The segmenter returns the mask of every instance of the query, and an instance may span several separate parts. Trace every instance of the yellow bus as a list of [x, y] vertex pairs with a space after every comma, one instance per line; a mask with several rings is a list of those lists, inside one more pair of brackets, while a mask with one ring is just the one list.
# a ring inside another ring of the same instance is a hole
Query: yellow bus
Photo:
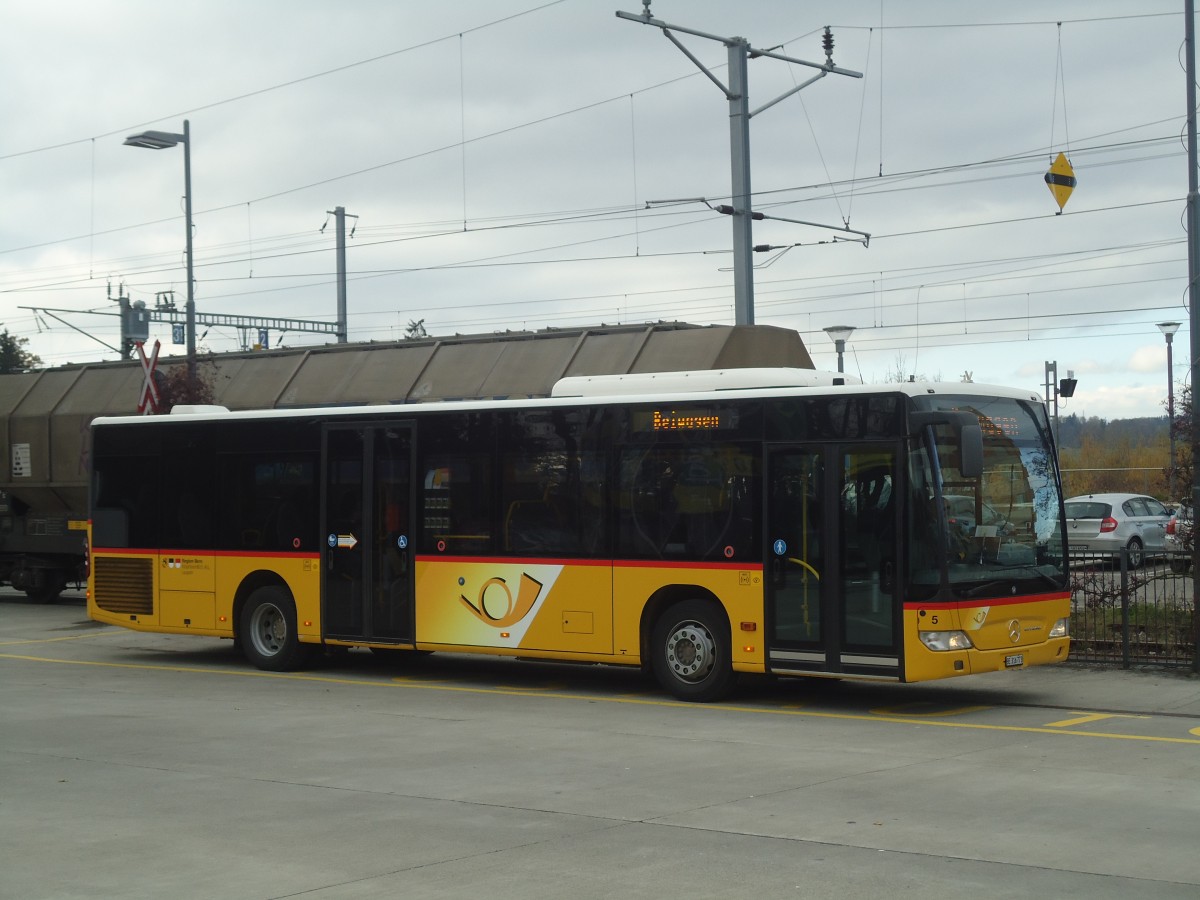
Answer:
[[918, 681], [1057, 662], [1067, 658], [1069, 605], [1060, 480], [1045, 407], [1036, 394], [968, 384], [845, 385], [842, 377], [802, 370], [742, 370], [564, 378], [549, 398], [238, 412], [215, 407], [176, 408], [170, 416], [97, 418], [91, 428], [89, 617], [142, 631], [235, 639], [251, 664], [272, 671], [295, 670], [322, 646], [491, 654], [642, 667], [678, 698], [706, 701], [727, 696], [739, 673]]

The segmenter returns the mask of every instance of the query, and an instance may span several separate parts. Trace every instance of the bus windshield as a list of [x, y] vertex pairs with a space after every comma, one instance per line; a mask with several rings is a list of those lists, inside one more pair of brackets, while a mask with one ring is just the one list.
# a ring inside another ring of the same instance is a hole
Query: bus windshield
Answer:
[[910, 455], [913, 502], [910, 507], [909, 548], [910, 598], [928, 599], [945, 590], [954, 599], [974, 599], [1063, 589], [1067, 579], [1061, 515], [1061, 493], [1047, 414], [1040, 403], [1007, 398], [963, 397], [920, 398], [913, 403], [918, 410], [970, 412], [978, 417], [983, 439], [983, 472], [977, 477], [965, 477], [960, 468], [960, 439], [954, 428], [947, 424], [928, 428]]

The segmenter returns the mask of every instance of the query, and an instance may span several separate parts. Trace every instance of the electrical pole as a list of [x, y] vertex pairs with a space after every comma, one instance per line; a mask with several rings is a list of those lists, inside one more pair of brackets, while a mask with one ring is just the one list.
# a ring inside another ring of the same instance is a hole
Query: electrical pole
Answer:
[[[1195, 467], [1200, 458], [1200, 430], [1198, 426], [1195, 388], [1200, 378], [1200, 209], [1197, 170], [1196, 79], [1195, 18], [1194, 0], [1185, 0], [1186, 90], [1187, 108], [1188, 188], [1186, 214], [1188, 241], [1190, 360], [1191, 383], [1193, 390], [1191, 433], [1191, 449], [1193, 470], [1191, 491], [1193, 518], [1200, 509], [1200, 488], [1196, 481]], [[1193, 603], [1193, 671], [1200, 674], [1200, 617]], [[1193, 538], [1193, 597], [1200, 597], [1200, 543]]]
[[1045, 361], [1045, 379], [1046, 401], [1052, 412], [1053, 435], [1056, 453], [1057, 455], [1059, 451], [1059, 398], [1057, 372], [1057, 362]]
[[[343, 206], [336, 206], [335, 210], [326, 212], [335, 216], [336, 234], [337, 296], [337, 314], [336, 319], [338, 327], [336, 335], [337, 343], [346, 343], [348, 338], [347, 291], [346, 242], [345, 220], [347, 215]], [[357, 215], [351, 217], [357, 219]]]
[[[656, 27], [718, 87], [728, 99], [731, 155], [731, 206], [729, 210], [732, 220], [735, 288], [735, 325], [754, 325], [753, 267], [751, 260], [753, 250], [752, 219], [762, 219], [762, 213], [753, 213], [750, 179], [750, 156], [749, 123], [751, 118], [831, 73], [861, 78], [862, 73], [834, 66], [832, 59], [833, 39], [828, 26], [824, 34], [825, 63], [816, 63], [786, 56], [772, 51], [755, 49], [743, 37], [723, 37], [667, 23], [651, 17], [650, 0], [643, 0], [643, 12], [639, 14], [616, 11], [616, 17]], [[818, 74], [754, 110], [749, 109], [747, 59], [761, 56], [820, 70]], [[682, 44], [673, 31], [723, 43], [728, 49], [729, 84], [728, 88]]]

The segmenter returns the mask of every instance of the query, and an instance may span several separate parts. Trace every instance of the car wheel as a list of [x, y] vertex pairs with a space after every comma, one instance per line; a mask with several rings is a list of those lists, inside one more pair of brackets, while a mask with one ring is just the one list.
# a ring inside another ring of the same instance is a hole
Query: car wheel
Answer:
[[1143, 545], [1140, 539], [1135, 537], [1130, 539], [1127, 545], [1128, 555], [1128, 568], [1132, 570], [1141, 567], [1144, 561]]

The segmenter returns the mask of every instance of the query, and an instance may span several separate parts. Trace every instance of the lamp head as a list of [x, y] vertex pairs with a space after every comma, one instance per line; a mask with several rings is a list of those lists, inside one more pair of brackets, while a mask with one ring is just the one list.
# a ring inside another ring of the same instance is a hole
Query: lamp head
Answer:
[[1159, 329], [1168, 339], [1177, 332], [1181, 325], [1179, 322], [1165, 322], [1156, 324]]
[[185, 135], [151, 130], [128, 136], [123, 145], [153, 149], [164, 149], [176, 146], [178, 144], [186, 142]]

